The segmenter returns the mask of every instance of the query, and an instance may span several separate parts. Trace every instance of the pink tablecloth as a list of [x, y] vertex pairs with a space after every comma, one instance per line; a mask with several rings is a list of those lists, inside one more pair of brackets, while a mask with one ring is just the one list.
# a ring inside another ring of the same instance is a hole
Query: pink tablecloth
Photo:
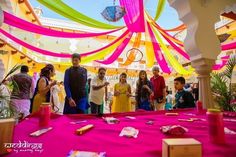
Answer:
[[[207, 126], [207, 121], [182, 122], [178, 122], [178, 118], [189, 118], [194, 117], [206, 119], [205, 114], [201, 115], [193, 116], [186, 115], [186, 113], [194, 113], [194, 110], [185, 110], [183, 111], [178, 111], [180, 116], [165, 116], [164, 111], [158, 112], [145, 112], [131, 113], [115, 114], [111, 115], [120, 119], [120, 123], [111, 125], [107, 124], [100, 118], [95, 116], [89, 115], [60, 116], [51, 120], [51, 126], [54, 128], [49, 132], [39, 137], [31, 137], [28, 135], [38, 129], [38, 120], [35, 116], [23, 121], [15, 127], [14, 142], [19, 143], [18, 141], [32, 143], [42, 143], [42, 152], [19, 152], [17, 153], [13, 151], [7, 156], [12, 157], [49, 157], [53, 156], [58, 157], [63, 157], [67, 155], [69, 151], [73, 149], [87, 151], [106, 152], [108, 157], [161, 157], [162, 153], [162, 138], [171, 138], [171, 136], [163, 135], [160, 131], [160, 127], [163, 125], [172, 125], [179, 124], [189, 129], [189, 132], [181, 137], [188, 138], [194, 138], [200, 141], [203, 147], [203, 157], [236, 157], [236, 135], [226, 135], [226, 139], [227, 143], [224, 145], [216, 145], [209, 142]], [[122, 128], [128, 126], [130, 126], [140, 130], [139, 134], [136, 139], [133, 138], [119, 137], [119, 134]], [[87, 124], [94, 124], [95, 126], [92, 130], [81, 136], [75, 135], [75, 130]], [[225, 126], [230, 129], [236, 131], [236, 122], [231, 122], [225, 121]], [[70, 124], [71, 121], [75, 121], [78, 120], [87, 120], [87, 122], [79, 124]], [[144, 124], [149, 120], [154, 120], [154, 125], [150, 125]], [[126, 115], [136, 116], [135, 120], [125, 118]]]

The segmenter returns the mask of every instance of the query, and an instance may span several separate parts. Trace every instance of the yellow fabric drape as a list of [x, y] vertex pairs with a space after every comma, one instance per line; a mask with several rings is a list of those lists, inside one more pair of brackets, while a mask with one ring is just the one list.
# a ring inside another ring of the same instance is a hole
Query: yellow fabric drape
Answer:
[[231, 34], [230, 35], [229, 39], [233, 39], [236, 38], [236, 30], [232, 30], [234, 31], [227, 32], [227, 34]]
[[85, 64], [91, 62], [95, 60], [101, 60], [106, 56], [112, 53], [125, 39], [129, 34], [129, 33], [121, 39], [116, 43], [112, 45], [106, 49], [96, 53], [96, 54], [84, 57], [83, 59], [82, 57], [81, 64]]
[[159, 18], [164, 9], [166, 1], [167, 0], [159, 0], [158, 3], [156, 13], [154, 20], [157, 21]]
[[155, 33], [156, 38], [160, 44], [161, 46], [162, 51], [163, 49], [164, 54], [168, 60], [169, 62], [172, 66], [172, 68], [174, 68], [177, 73], [186, 75], [187, 74], [191, 74], [193, 71], [192, 67], [191, 70], [187, 70], [184, 68], [183, 67], [176, 59], [172, 54], [165, 44], [164, 43], [161, 38], [158, 32], [154, 29], [153, 28], [154, 35]]
[[154, 64], [155, 55], [154, 57], [154, 51], [151, 39], [150, 40], [150, 36], [148, 32], [147, 24], [145, 21], [145, 41], [146, 57], [146, 66], [149, 68], [151, 68]]
[[42, 4], [48, 8], [61, 15], [69, 19], [82, 24], [88, 26], [96, 28], [109, 29], [113, 29], [118, 28], [121, 26], [116, 26], [105, 23], [98, 21], [97, 20], [87, 16], [79, 12], [66, 4], [61, 0], [37, 0], [38, 2]]
[[[123, 64], [118, 64], [121, 66], [127, 66], [131, 64], [135, 59], [136, 58], [136, 54], [135, 50], [132, 50], [126, 60]], [[141, 33], [137, 33], [135, 39], [133, 46], [133, 48], [139, 48], [141, 41]]]
[[145, 17], [148, 22], [152, 25], [154, 25], [156, 29], [158, 29], [159, 32], [164, 36], [174, 42], [178, 44], [183, 45], [183, 42], [177, 39], [172, 37], [173, 36], [168, 36], [156, 23], [146, 11], [145, 13]]

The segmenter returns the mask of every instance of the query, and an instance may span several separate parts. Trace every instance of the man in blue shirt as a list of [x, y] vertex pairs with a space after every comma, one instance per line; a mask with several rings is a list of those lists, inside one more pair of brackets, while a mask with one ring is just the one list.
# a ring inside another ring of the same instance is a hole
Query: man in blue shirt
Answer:
[[87, 111], [88, 106], [86, 94], [87, 71], [87, 70], [79, 65], [80, 61], [81, 63], [81, 58], [79, 54], [75, 53], [72, 56], [72, 62], [73, 66], [69, 68], [65, 71], [64, 81], [64, 85], [66, 93], [65, 105], [63, 113], [66, 114], [74, 114], [85, 113], [86, 109]]

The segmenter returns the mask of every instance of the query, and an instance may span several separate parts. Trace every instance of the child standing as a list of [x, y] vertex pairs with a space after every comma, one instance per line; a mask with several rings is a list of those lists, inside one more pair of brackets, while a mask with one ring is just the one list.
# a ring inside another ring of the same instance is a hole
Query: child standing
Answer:
[[178, 77], [174, 79], [174, 84], [175, 88], [177, 91], [176, 95], [175, 96], [176, 103], [174, 107], [175, 108], [191, 108], [195, 107], [194, 99], [191, 93], [187, 91], [184, 90], [185, 80], [183, 77]]
[[169, 93], [171, 92], [167, 90], [166, 93], [167, 97], [166, 95], [166, 99], [165, 110], [171, 110], [172, 108], [173, 96]]

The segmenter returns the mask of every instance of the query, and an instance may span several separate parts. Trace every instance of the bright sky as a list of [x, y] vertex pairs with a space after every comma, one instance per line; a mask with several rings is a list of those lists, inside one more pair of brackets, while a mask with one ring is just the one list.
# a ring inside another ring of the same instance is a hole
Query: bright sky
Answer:
[[[108, 23], [116, 25], [124, 25], [123, 19], [117, 22], [112, 23], [107, 21], [102, 17], [101, 13], [105, 8], [107, 6], [112, 6], [113, 4], [113, 0], [63, 0], [66, 4], [72, 7], [78, 11], [90, 17], [106, 23]], [[168, 2], [167, 2], [161, 16], [158, 20], [157, 23], [164, 28], [167, 29], [175, 27], [181, 24], [181, 21], [178, 20], [178, 16], [175, 10], [169, 6]], [[43, 10], [43, 16], [46, 17], [62, 19], [67, 19], [52, 11], [45, 7], [41, 4], [36, 1], [38, 0], [30, 0], [30, 2], [33, 7], [37, 7], [40, 6]], [[144, 0], [144, 3], [146, 11], [154, 17], [156, 12], [156, 8], [158, 3], [158, 0]], [[119, 0], [114, 0], [116, 1], [115, 5], [119, 5]], [[97, 2], [96, 3], [96, 4], [93, 3]]]

